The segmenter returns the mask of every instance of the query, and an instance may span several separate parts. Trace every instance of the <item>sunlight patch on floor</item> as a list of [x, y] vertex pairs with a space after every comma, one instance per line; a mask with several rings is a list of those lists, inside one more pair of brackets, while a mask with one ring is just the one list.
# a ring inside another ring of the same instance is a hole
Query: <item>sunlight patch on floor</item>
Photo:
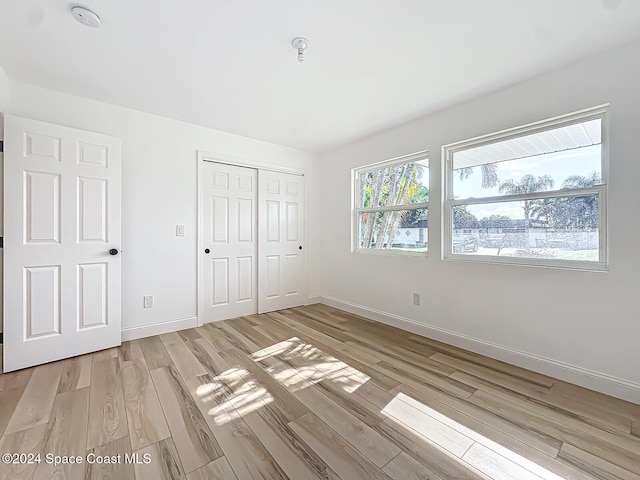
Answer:
[[273, 401], [273, 396], [263, 387], [257, 384], [246, 369], [232, 368], [215, 377], [213, 381], [201, 385], [196, 388], [196, 394], [201, 401], [215, 404], [206, 412], [212, 417], [217, 425], [221, 425], [244, 416], [256, 410]]
[[[322, 350], [295, 337], [288, 339], [258, 351], [251, 356], [254, 361], [259, 362], [269, 359], [274, 359], [287, 364], [286, 368], [279, 369], [273, 365], [265, 369], [276, 379], [288, 388], [299, 389], [327, 380], [337, 383], [348, 393], [352, 393], [371, 378], [370, 377], [336, 358], [323, 352]], [[296, 376], [292, 375], [291, 370], [295, 372]], [[291, 366], [292, 362], [295, 366]]]
[[385, 407], [382, 412], [395, 422], [399, 422], [420, 435], [428, 442], [445, 451], [458, 462], [472, 466], [492, 478], [508, 480], [516, 479], [521, 480], [563, 480], [565, 479], [517, 453], [497, 443], [475, 431], [403, 393], [398, 393]]

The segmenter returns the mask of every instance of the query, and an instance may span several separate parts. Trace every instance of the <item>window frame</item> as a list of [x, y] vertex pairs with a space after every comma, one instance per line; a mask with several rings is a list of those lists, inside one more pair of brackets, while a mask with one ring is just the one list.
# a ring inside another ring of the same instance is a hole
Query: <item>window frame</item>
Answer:
[[[607, 196], [609, 181], [609, 140], [608, 103], [599, 106], [560, 116], [446, 145], [442, 147], [442, 196], [443, 200], [442, 225], [442, 259], [447, 260], [553, 268], [595, 271], [608, 271], [609, 265], [607, 210]], [[586, 188], [564, 189], [534, 193], [458, 199], [453, 199], [453, 157], [456, 152], [517, 138], [536, 133], [555, 129], [559, 127], [582, 123], [597, 119], [601, 120], [601, 184]], [[599, 261], [545, 259], [517, 257], [502, 257], [495, 255], [466, 255], [462, 253], [453, 253], [452, 241], [453, 233], [453, 207], [457, 205], [473, 205], [564, 197], [577, 197], [596, 194], [598, 196], [599, 208], [599, 225], [598, 229], [599, 247]]]
[[[359, 247], [359, 219], [361, 214], [366, 213], [375, 213], [379, 212], [408, 210], [424, 208], [429, 209], [429, 201], [425, 202], [407, 204], [391, 206], [375, 207], [359, 207], [360, 177], [361, 174], [403, 164], [426, 160], [430, 163], [428, 150], [424, 150], [386, 160], [353, 168], [351, 172], [352, 199], [351, 204], [352, 217], [351, 226], [351, 252], [373, 255], [408, 256], [425, 258], [429, 256], [429, 229], [427, 225], [427, 248], [425, 252], [413, 252], [404, 250], [382, 249], [363, 248]], [[429, 190], [431, 193], [431, 172], [429, 167]]]

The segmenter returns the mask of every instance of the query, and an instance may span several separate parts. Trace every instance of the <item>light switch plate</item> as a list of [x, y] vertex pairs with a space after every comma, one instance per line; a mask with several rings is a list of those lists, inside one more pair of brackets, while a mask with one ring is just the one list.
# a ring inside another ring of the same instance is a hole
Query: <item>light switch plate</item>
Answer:
[[184, 236], [184, 225], [176, 225], [176, 236]]
[[149, 295], [145, 296], [144, 297], [144, 308], [149, 308], [153, 307], [153, 296]]

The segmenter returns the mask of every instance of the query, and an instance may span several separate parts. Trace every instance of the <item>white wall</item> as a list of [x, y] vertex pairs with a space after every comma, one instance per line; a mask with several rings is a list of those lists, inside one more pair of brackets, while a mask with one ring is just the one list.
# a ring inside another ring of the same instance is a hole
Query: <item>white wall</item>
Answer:
[[[639, 41], [598, 55], [490, 95], [414, 121], [319, 156], [319, 183], [326, 188], [317, 200], [322, 202], [322, 293], [325, 302], [450, 341], [516, 363], [640, 402], [640, 318], [638, 297], [640, 293], [640, 221], [637, 192], [640, 179], [640, 90], [640, 65], [634, 60], [640, 57]], [[445, 261], [440, 258], [441, 147], [446, 144], [606, 103], [610, 101], [610, 171], [609, 210], [610, 271], [606, 273]], [[350, 168], [426, 149], [431, 152], [431, 198], [429, 244], [430, 258], [388, 257], [350, 253]], [[412, 292], [422, 293], [422, 307], [412, 306]]]
[[1, 113], [8, 104], [9, 98], [9, 90], [10, 82], [4, 71], [0, 65], [0, 111]]
[[[312, 155], [301, 151], [98, 102], [12, 82], [10, 101], [4, 112], [40, 120], [115, 136], [122, 139], [122, 273], [122, 323], [125, 330], [152, 324], [185, 320], [182, 325], [194, 322], [197, 314], [196, 295], [197, 162], [195, 153], [199, 150], [306, 170], [312, 178]], [[306, 250], [312, 269], [317, 267], [312, 257], [318, 250], [317, 235], [313, 235], [313, 204], [310, 210], [309, 241]], [[154, 295], [154, 308], [143, 308], [143, 295]], [[185, 237], [175, 237], [176, 224], [185, 225]], [[313, 194], [312, 184], [308, 190]]]

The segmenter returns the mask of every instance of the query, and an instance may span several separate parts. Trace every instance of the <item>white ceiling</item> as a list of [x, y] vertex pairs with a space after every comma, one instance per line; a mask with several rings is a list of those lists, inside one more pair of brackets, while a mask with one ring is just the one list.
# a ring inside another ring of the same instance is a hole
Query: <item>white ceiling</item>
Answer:
[[[11, 79], [247, 136], [311, 151], [321, 151], [510, 84], [575, 59], [640, 36], [640, 0], [139, 0], [86, 0], [83, 4], [96, 12], [104, 22], [100, 30], [86, 28], [72, 19], [69, 0], [0, 0], [0, 65]], [[311, 41], [304, 64], [298, 64], [290, 41], [296, 36], [306, 36]]]

